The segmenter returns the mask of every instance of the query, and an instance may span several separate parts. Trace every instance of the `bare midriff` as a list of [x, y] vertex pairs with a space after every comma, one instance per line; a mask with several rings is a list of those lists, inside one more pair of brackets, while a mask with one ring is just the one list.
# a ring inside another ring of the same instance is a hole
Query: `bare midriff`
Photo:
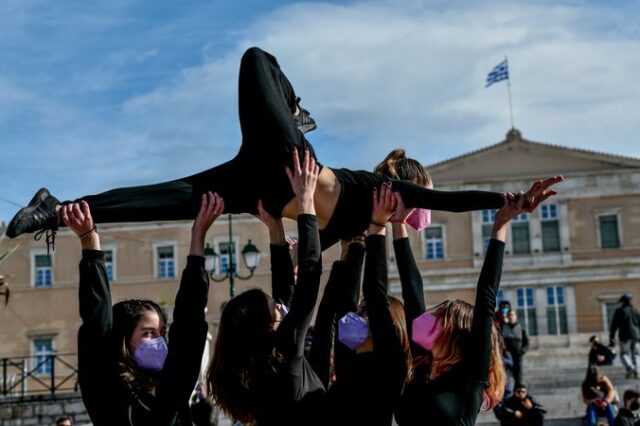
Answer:
[[[318, 177], [316, 188], [314, 195], [314, 201], [319, 228], [324, 229], [331, 218], [339, 199], [341, 187], [340, 183], [331, 169], [327, 167], [323, 167]], [[282, 216], [291, 219], [296, 220], [298, 215], [296, 199], [294, 198], [285, 205], [282, 212]]]

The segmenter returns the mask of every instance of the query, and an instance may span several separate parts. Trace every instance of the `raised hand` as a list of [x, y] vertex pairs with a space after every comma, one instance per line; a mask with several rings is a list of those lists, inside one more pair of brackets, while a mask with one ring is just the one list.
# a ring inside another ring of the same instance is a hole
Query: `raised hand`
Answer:
[[100, 244], [99, 239], [89, 206], [84, 200], [77, 203], [66, 204], [60, 207], [59, 213], [61, 220], [81, 239], [82, 249], [100, 250]]
[[555, 176], [535, 182], [529, 190], [524, 194], [525, 202], [524, 208], [526, 212], [531, 212], [535, 210], [539, 204], [551, 196], [556, 195], [556, 191], [549, 189], [552, 185], [559, 183], [565, 179], [561, 176]]
[[276, 245], [283, 245], [287, 244], [286, 236], [285, 235], [283, 222], [281, 218], [277, 219], [275, 218], [265, 210], [261, 199], [258, 204], [258, 214], [254, 215], [262, 222], [266, 225], [269, 231], [270, 243]]
[[202, 195], [201, 208], [192, 225], [190, 253], [192, 255], [204, 256], [204, 241], [206, 233], [212, 224], [224, 211], [224, 200], [216, 193], [209, 192]]
[[506, 240], [506, 232], [507, 224], [517, 215], [526, 211], [525, 206], [526, 199], [523, 192], [515, 196], [505, 196], [505, 203], [502, 208], [496, 212], [492, 234], [492, 238], [505, 242]]
[[379, 233], [383, 234], [385, 229], [386, 224], [394, 213], [397, 205], [397, 199], [392, 191], [390, 182], [382, 183], [380, 190], [374, 187], [373, 192], [373, 205], [371, 218], [371, 222], [369, 228], [369, 233]]
[[405, 205], [400, 192], [394, 192], [396, 200], [396, 208], [394, 213], [391, 218], [391, 222], [396, 223], [405, 223], [407, 218], [415, 211], [415, 208], [407, 208]]
[[298, 202], [298, 214], [311, 214], [315, 215], [315, 210], [313, 198], [319, 173], [319, 167], [314, 158], [310, 157], [308, 148], [305, 152], [302, 165], [300, 163], [297, 148], [293, 149], [293, 163], [294, 169], [292, 172], [287, 166], [286, 171], [289, 178], [293, 191], [296, 195]]

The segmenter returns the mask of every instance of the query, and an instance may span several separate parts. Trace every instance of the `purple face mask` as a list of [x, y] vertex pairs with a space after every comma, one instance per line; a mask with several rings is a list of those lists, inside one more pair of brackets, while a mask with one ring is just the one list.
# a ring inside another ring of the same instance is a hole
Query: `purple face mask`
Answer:
[[429, 312], [424, 312], [423, 314], [413, 320], [413, 324], [412, 337], [413, 341], [429, 351], [433, 350], [434, 343], [442, 329], [441, 323], [434, 315]]
[[168, 347], [163, 337], [159, 337], [154, 339], [145, 339], [138, 344], [135, 349], [134, 357], [138, 366], [143, 369], [155, 371], [159, 371], [163, 368], [168, 352]]
[[406, 223], [416, 230], [420, 231], [427, 227], [431, 224], [431, 210], [427, 209], [416, 208], [406, 219]]
[[354, 350], [363, 344], [367, 339], [369, 332], [368, 322], [362, 317], [353, 312], [349, 312], [338, 321], [338, 339], [344, 344], [353, 350]]

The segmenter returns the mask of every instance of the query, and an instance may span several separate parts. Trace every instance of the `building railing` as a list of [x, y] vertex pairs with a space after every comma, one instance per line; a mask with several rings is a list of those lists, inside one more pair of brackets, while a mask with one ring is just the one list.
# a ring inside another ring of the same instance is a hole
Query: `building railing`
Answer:
[[74, 392], [78, 390], [77, 354], [54, 354], [18, 357], [0, 358], [0, 399], [7, 397], [23, 397], [33, 395], [49, 395], [53, 396], [61, 392]]

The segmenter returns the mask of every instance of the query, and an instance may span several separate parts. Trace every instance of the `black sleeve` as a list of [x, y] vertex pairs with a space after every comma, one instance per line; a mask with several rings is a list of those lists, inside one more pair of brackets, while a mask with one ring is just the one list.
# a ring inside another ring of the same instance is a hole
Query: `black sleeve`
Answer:
[[501, 208], [504, 204], [502, 193], [495, 192], [474, 190], [456, 191], [443, 191], [425, 188], [410, 181], [400, 180], [393, 180], [392, 186], [394, 191], [399, 191], [406, 206], [410, 208], [415, 207], [454, 212], [462, 212], [475, 210], [492, 209]]
[[318, 294], [322, 269], [321, 260], [321, 253], [316, 215], [300, 214], [298, 218], [299, 241], [298, 250], [298, 279], [289, 312], [285, 317], [278, 328], [276, 335], [276, 344], [281, 353], [288, 359], [302, 358], [304, 354], [305, 337], [311, 321]]
[[505, 243], [491, 238], [487, 251], [477, 286], [471, 333], [471, 347], [463, 355], [467, 368], [469, 380], [475, 382], [488, 383], [489, 367], [492, 348], [492, 329], [494, 322], [496, 299], [496, 294], [500, 283]]
[[409, 238], [402, 238], [393, 241], [394, 249], [401, 283], [405, 314], [405, 318], [408, 335], [411, 340], [411, 349], [413, 356], [421, 356], [426, 354], [426, 350], [412, 340], [412, 328], [413, 320], [422, 314], [426, 311], [423, 280], [413, 255], [410, 243]]
[[78, 377], [84, 403], [90, 416], [94, 422], [104, 421], [108, 423], [110, 416], [108, 404], [104, 404], [104, 395], [117, 387], [117, 375], [115, 355], [110, 344], [110, 337], [113, 323], [111, 298], [107, 274], [104, 262], [104, 255], [103, 251], [87, 250], [82, 250], [82, 257], [79, 267], [79, 309], [82, 322], [78, 332]]
[[[363, 292], [369, 323], [371, 336], [373, 341], [374, 351], [384, 358], [395, 362], [403, 351], [401, 340], [396, 332], [393, 321], [388, 293], [388, 277], [386, 247], [386, 239], [384, 235], [371, 235], [366, 237], [366, 255], [363, 285]], [[389, 369], [394, 371], [398, 370], [398, 365], [388, 365]]]
[[622, 310], [621, 308], [617, 308], [614, 313], [614, 315], [611, 323], [610, 332], [610, 340], [616, 339], [615, 338], [615, 336], [617, 331], [620, 326], [622, 318]]
[[177, 410], [182, 401], [188, 401], [198, 379], [208, 330], [208, 326], [205, 316], [205, 309], [208, 299], [209, 277], [204, 268], [205, 260], [202, 256], [188, 256], [186, 266], [183, 272], [179, 290], [176, 296], [173, 314], [173, 321], [170, 326], [168, 343], [169, 349], [167, 357], [156, 393], [160, 411]]
[[278, 245], [270, 244], [272, 280], [272, 296], [277, 302], [282, 303], [288, 307], [290, 306], [295, 284], [294, 269], [293, 262], [291, 258], [288, 245]]

